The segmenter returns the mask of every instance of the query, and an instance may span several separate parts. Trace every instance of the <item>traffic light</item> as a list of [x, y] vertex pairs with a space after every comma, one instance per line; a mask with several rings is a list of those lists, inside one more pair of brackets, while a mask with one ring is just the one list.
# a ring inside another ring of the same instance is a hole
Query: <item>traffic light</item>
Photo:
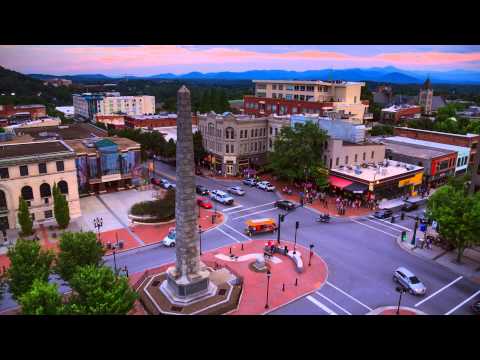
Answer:
[[283, 222], [284, 222], [285, 216], [284, 214], [280, 214], [280, 221]]
[[402, 231], [401, 236], [402, 241], [406, 241], [407, 239], [407, 233], [406, 231]]
[[297, 230], [299, 227], [299, 221], [298, 222], [297, 220], [295, 225]]

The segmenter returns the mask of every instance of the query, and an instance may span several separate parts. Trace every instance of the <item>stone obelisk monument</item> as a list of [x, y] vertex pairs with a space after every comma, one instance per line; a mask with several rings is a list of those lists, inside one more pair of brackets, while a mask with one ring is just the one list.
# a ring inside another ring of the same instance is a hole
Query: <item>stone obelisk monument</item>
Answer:
[[194, 160], [190, 91], [183, 85], [177, 92], [177, 134], [176, 157], [176, 208], [175, 212], [176, 220], [176, 265], [167, 269], [167, 280], [163, 282], [160, 289], [173, 303], [187, 303], [211, 294], [215, 292], [216, 288], [209, 280], [209, 272], [200, 261], [199, 250], [199, 237], [197, 229], [197, 219]]

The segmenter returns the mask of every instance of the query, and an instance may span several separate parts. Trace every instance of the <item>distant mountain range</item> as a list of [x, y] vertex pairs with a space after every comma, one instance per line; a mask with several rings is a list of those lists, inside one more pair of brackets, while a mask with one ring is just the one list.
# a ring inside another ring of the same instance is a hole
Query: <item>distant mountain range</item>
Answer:
[[76, 82], [106, 80], [104, 81], [116, 81], [124, 79], [172, 79], [227, 80], [334, 80], [361, 81], [372, 81], [384, 83], [409, 84], [418, 84], [424, 82], [428, 75], [433, 83], [470, 84], [480, 84], [480, 72], [461, 70], [455, 70], [442, 72], [438, 71], [431, 72], [419, 71], [407, 71], [390, 66], [381, 68], [376, 67], [372, 68], [333, 69], [311, 70], [300, 72], [296, 71], [276, 70], [253, 70], [241, 72], [221, 72], [209, 73], [193, 72], [177, 75], [170, 73], [160, 74], [148, 76], [111, 77], [100, 74], [60, 75], [30, 74], [28, 75], [34, 78], [44, 80], [58, 77], [68, 79]]

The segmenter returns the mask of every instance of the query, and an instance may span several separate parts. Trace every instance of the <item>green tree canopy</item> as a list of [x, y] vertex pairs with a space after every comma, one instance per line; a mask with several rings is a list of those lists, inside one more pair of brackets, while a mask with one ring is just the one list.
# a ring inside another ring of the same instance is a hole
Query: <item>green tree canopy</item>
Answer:
[[18, 239], [14, 247], [9, 249], [7, 255], [11, 264], [7, 271], [7, 275], [10, 291], [15, 299], [19, 299], [21, 295], [29, 291], [35, 279], [38, 279], [45, 282], [48, 281], [52, 263], [55, 257], [52, 251], [43, 251], [38, 243], [30, 240]]
[[69, 205], [65, 195], [60, 193], [58, 186], [54, 182], [53, 191], [54, 211], [54, 215], [58, 225], [62, 229], [67, 228], [70, 221]]
[[20, 297], [19, 302], [22, 308], [22, 314], [27, 315], [56, 315], [61, 314], [62, 306], [62, 297], [58, 290], [56, 283], [50, 283], [35, 279], [30, 290], [25, 293]]
[[457, 261], [460, 262], [465, 249], [480, 242], [478, 235], [480, 231], [480, 223], [478, 220], [480, 217], [480, 192], [473, 195], [469, 195], [464, 187], [459, 183], [442, 186], [430, 198], [427, 205], [428, 216], [438, 222], [438, 230], [441, 236], [457, 249]]
[[70, 281], [76, 270], [80, 266], [91, 265], [98, 266], [102, 264], [104, 252], [103, 246], [98, 242], [94, 232], [64, 232], [61, 237], [59, 244], [60, 251], [57, 257], [55, 271], [66, 281]]
[[133, 307], [137, 295], [131, 288], [126, 277], [120, 276], [115, 276], [111, 269], [105, 266], [97, 267], [93, 265], [89, 265], [79, 268], [70, 281], [70, 285], [75, 290], [66, 308], [66, 313], [71, 314], [103, 315], [108, 314], [126, 315]]
[[18, 219], [21, 229], [22, 235], [27, 236], [32, 235], [33, 233], [33, 221], [29, 212], [27, 202], [21, 197], [20, 196], [19, 201]]
[[197, 131], [193, 133], [193, 137], [194, 155], [194, 160], [197, 165], [207, 154], [207, 153], [203, 145], [203, 139], [202, 135], [200, 131]]
[[274, 151], [269, 154], [269, 163], [268, 168], [272, 170], [276, 175], [289, 181], [302, 180], [307, 177], [311, 177], [318, 173], [318, 169], [324, 167], [323, 158], [323, 154], [327, 137], [326, 132], [321, 129], [315, 124], [311, 122], [303, 124], [298, 124], [294, 127], [283, 127], [274, 144]]

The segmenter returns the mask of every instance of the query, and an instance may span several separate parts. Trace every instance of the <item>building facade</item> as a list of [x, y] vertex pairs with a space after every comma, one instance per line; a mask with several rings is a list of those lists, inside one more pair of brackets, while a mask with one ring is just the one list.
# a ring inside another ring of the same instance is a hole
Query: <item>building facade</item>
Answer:
[[121, 129], [125, 128], [125, 115], [104, 115], [96, 114], [94, 117], [94, 121], [97, 123], [103, 123], [108, 128]]
[[398, 123], [402, 120], [410, 118], [419, 117], [421, 114], [422, 110], [420, 106], [404, 104], [400, 105], [393, 105], [387, 108], [381, 109], [381, 121], [389, 121], [394, 123]]
[[302, 81], [272, 80], [254, 80], [255, 86], [255, 96], [244, 96], [244, 113], [248, 115], [261, 116], [267, 116], [273, 114], [281, 115], [308, 114], [319, 114], [324, 115], [327, 111], [336, 113], [339, 116], [353, 122], [362, 123], [367, 116], [368, 102], [360, 100], [361, 88], [366, 84], [359, 82], [331, 81]]
[[46, 116], [46, 108], [44, 105], [36, 104], [30, 105], [0, 105], [0, 118], [6, 118], [23, 117], [27, 120], [37, 119], [37, 118]]
[[420, 90], [418, 100], [419, 105], [420, 105], [423, 110], [423, 113], [427, 115], [431, 115], [432, 113], [433, 97], [433, 90], [431, 87], [431, 83], [429, 78], [428, 77], [423, 86]]
[[0, 226], [4, 229], [10, 229], [19, 228], [18, 219], [19, 197], [25, 199], [29, 205], [29, 211], [34, 221], [34, 225], [54, 220], [52, 191], [53, 185], [57, 184], [61, 193], [65, 194], [69, 205], [70, 215], [72, 219], [79, 217], [81, 213], [76, 172], [75, 153], [71, 148], [62, 141], [43, 141], [39, 142], [4, 144], [0, 145]]
[[371, 143], [367, 142], [355, 143], [333, 138], [329, 136], [327, 142], [325, 143], [324, 158], [324, 164], [329, 169], [337, 168], [341, 166], [358, 166], [364, 164], [382, 162], [385, 158], [385, 147], [383, 144]]

